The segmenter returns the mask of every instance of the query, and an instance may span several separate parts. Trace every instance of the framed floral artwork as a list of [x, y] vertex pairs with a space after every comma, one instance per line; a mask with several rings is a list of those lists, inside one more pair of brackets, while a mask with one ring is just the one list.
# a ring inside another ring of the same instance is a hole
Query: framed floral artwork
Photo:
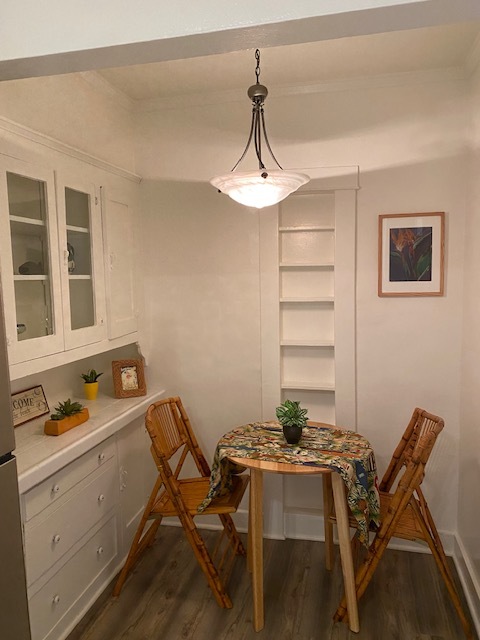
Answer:
[[120, 360], [112, 362], [112, 372], [115, 396], [118, 398], [125, 398], [146, 395], [146, 386], [143, 363], [143, 360]]
[[416, 213], [380, 215], [378, 231], [379, 236], [378, 257], [378, 295], [383, 297], [390, 296], [442, 296], [444, 292], [444, 253], [445, 215], [443, 211], [434, 213]]

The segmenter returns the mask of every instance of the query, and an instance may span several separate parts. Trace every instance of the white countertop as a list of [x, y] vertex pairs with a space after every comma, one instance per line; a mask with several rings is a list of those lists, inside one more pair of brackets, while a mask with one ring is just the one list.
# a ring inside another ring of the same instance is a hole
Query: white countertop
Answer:
[[149, 391], [145, 396], [119, 399], [109, 396], [100, 394], [95, 401], [88, 401], [82, 398], [71, 398], [88, 407], [90, 416], [88, 421], [58, 436], [48, 436], [44, 434], [44, 424], [49, 415], [38, 418], [15, 429], [16, 448], [14, 452], [17, 461], [19, 492], [24, 493], [28, 490], [106, 439], [146, 412], [149, 405], [158, 400], [164, 395], [164, 390]]

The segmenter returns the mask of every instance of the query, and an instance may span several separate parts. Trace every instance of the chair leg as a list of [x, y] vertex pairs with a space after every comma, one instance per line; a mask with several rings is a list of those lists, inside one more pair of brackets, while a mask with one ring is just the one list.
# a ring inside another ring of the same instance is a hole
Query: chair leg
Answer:
[[113, 592], [113, 597], [118, 597], [120, 594], [127, 577], [129, 573], [147, 547], [152, 545], [157, 531], [161, 521], [161, 517], [152, 523], [143, 537], [141, 537], [145, 526], [144, 522], [141, 527], [138, 528], [133, 541], [126, 561], [117, 579]]
[[428, 523], [428, 527], [425, 522], [419, 507], [416, 501], [412, 500], [412, 506], [425, 537], [447, 589], [453, 604], [457, 612], [467, 639], [470, 640], [475, 640], [471, 626], [466, 616], [456, 588], [450, 568], [448, 564], [444, 549], [442, 543], [430, 512], [425, 502], [423, 506]]
[[230, 543], [235, 552], [235, 556], [236, 555], [246, 556], [246, 552], [245, 548], [239, 536], [233, 521], [232, 517], [228, 514], [219, 514], [220, 519], [222, 523], [224, 530], [230, 541]]
[[150, 526], [146, 533], [142, 536], [147, 522], [152, 518], [151, 513], [153, 506], [159, 490], [162, 484], [162, 480], [159, 476], [155, 484], [148, 501], [132, 542], [126, 561], [117, 579], [113, 592], [113, 597], [118, 597], [120, 594], [129, 572], [137, 561], [145, 549], [153, 543], [154, 539], [162, 518], [157, 518]]
[[[379, 539], [378, 534], [369, 548], [368, 554], [356, 573], [355, 585], [356, 587], [356, 598], [358, 602], [364, 593], [369, 584], [385, 550], [391, 537], [389, 534]], [[347, 617], [347, 611], [346, 598], [345, 594], [334, 615], [334, 621], [346, 621]]]
[[186, 535], [199, 564], [207, 579], [207, 581], [220, 607], [225, 608], [232, 608], [232, 603], [230, 598], [227, 593], [202, 537], [194, 523], [192, 516], [187, 513], [180, 513], [179, 517]]
[[323, 491], [323, 501], [324, 523], [325, 547], [325, 565], [327, 570], [332, 570], [334, 562], [333, 528], [333, 524], [329, 519], [333, 509], [333, 499], [332, 480], [331, 473], [327, 473], [322, 475]]

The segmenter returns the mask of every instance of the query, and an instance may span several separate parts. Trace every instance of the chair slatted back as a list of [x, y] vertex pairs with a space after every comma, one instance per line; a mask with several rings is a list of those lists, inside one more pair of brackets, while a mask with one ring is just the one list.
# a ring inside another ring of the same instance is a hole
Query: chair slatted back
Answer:
[[[174, 397], [156, 402], [149, 407], [146, 414], [145, 423], [152, 442], [151, 451], [158, 468], [166, 472], [168, 476], [178, 477], [187, 456], [191, 455], [201, 476], [206, 477], [210, 476], [210, 468], [199, 447], [191, 427], [190, 422], [179, 397]], [[183, 447], [174, 472], [170, 469], [169, 460]]]
[[419, 408], [415, 408], [403, 436], [394, 452], [393, 456], [380, 484], [380, 490], [386, 492], [390, 491], [402, 467], [407, 466], [411, 460], [416, 450], [420, 439], [425, 435], [433, 431], [437, 434], [443, 429], [444, 423], [443, 419]]
[[388, 514], [381, 526], [380, 530], [388, 527], [389, 516], [393, 516], [391, 522], [394, 525], [397, 520], [401, 517], [406, 507], [412, 498], [413, 494], [418, 493], [421, 485], [425, 476], [425, 468], [434, 446], [437, 438], [444, 426], [443, 420], [439, 419], [436, 421], [430, 419], [430, 427], [422, 432], [416, 441], [415, 445], [410, 456], [405, 459], [405, 471], [400, 479], [391, 501]]

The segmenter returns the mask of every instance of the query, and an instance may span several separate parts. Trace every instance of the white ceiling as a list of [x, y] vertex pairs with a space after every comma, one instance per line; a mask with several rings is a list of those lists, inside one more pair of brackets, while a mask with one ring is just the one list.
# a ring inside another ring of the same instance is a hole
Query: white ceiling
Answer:
[[[480, 22], [468, 23], [376, 34], [278, 47], [266, 48], [261, 51], [261, 70], [260, 81], [270, 87], [313, 85], [354, 78], [465, 66], [475, 50], [479, 47]], [[205, 93], [240, 89], [244, 90], [255, 81], [255, 66], [254, 49], [231, 53], [107, 69], [98, 72], [105, 80], [134, 100], [145, 100], [183, 95]]]

